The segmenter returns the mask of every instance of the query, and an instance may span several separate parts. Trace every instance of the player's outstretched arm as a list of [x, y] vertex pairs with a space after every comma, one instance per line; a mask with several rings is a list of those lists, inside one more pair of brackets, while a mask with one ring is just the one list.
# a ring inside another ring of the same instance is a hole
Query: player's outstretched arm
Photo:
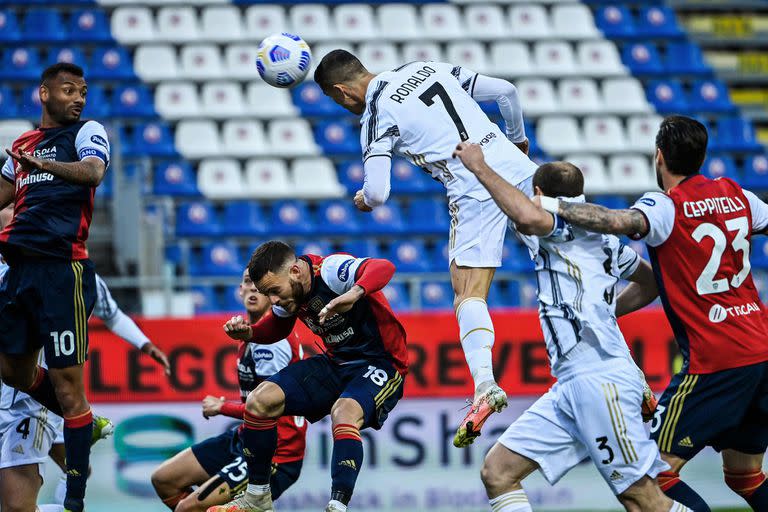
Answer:
[[626, 288], [620, 292], [617, 298], [616, 313], [618, 317], [628, 314], [643, 308], [655, 300], [658, 295], [658, 291], [653, 271], [651, 265], [646, 261], [641, 259], [637, 268], [633, 274], [627, 278], [631, 281]]
[[495, 101], [505, 122], [507, 138], [518, 146], [524, 153], [528, 153], [528, 142], [525, 133], [522, 107], [517, 88], [509, 81], [480, 74], [476, 75], [470, 91], [473, 98], [478, 101]]
[[318, 316], [320, 324], [324, 324], [325, 320], [337, 314], [348, 312], [358, 300], [365, 296], [376, 292], [382, 289], [388, 284], [395, 272], [395, 265], [386, 259], [381, 259], [371, 258], [364, 261], [360, 266], [356, 273], [356, 279], [354, 285], [345, 292], [330, 301], [321, 311]]
[[256, 340], [262, 344], [269, 344], [278, 342], [288, 337], [294, 327], [296, 320], [296, 316], [278, 316], [273, 309], [266, 314], [256, 324], [250, 324], [243, 316], [239, 315], [233, 317], [225, 323], [223, 327], [226, 334], [233, 339], [250, 342]]
[[489, 192], [502, 211], [516, 224], [517, 230], [524, 234], [542, 236], [550, 234], [554, 227], [554, 219], [552, 215], [539, 208], [517, 188], [505, 180], [486, 164], [480, 145], [463, 142], [457, 146], [453, 156], [459, 158], [467, 169], [475, 175], [481, 183]]
[[20, 151], [16, 152], [6, 149], [6, 153], [17, 162], [25, 169], [29, 170], [38, 169], [75, 184], [96, 187], [101, 183], [106, 171], [106, 164], [99, 157], [88, 157], [80, 161], [74, 162], [62, 162], [37, 158], [26, 152]]
[[364, 184], [362, 189], [357, 192], [354, 199], [355, 205], [360, 211], [369, 212], [375, 207], [383, 205], [387, 200], [389, 196], [391, 188], [390, 178], [391, 172], [391, 157], [387, 155], [374, 155], [368, 157], [364, 163]]
[[645, 215], [638, 210], [634, 209], [613, 210], [602, 206], [589, 203], [577, 203], [565, 202], [558, 199], [544, 196], [535, 198], [534, 202], [538, 204], [544, 209], [561, 217], [572, 224], [593, 232], [618, 235], [643, 236], [649, 232], [649, 226]]

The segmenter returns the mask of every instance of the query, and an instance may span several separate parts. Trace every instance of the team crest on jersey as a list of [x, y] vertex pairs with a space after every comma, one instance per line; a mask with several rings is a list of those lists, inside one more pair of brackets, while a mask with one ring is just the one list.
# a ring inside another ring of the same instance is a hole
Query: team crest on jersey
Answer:
[[322, 299], [318, 297], [314, 297], [309, 303], [308, 305], [308, 309], [316, 313], [318, 313], [322, 310], [325, 305]]

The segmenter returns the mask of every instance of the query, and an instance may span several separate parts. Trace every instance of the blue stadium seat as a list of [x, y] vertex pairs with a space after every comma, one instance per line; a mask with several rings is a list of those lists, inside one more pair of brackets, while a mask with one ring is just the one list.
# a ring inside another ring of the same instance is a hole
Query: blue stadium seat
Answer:
[[182, 265], [188, 258], [188, 249], [185, 245], [175, 244], [166, 244], [164, 250], [164, 256], [166, 261], [175, 265]]
[[538, 284], [535, 277], [524, 279], [519, 285], [520, 303], [520, 307], [527, 308], [533, 308], [538, 306]]
[[223, 235], [234, 236], [257, 236], [266, 234], [269, 230], [261, 208], [258, 203], [250, 201], [236, 201], [227, 203], [224, 208], [222, 219], [221, 232]]
[[154, 117], [157, 115], [154, 109], [152, 95], [145, 85], [137, 84], [139, 85], [123, 85], [114, 89], [112, 96], [112, 109], [113, 115], [120, 117]]
[[621, 54], [623, 63], [627, 66], [634, 75], [642, 75], [646, 76], [659, 75], [665, 71], [661, 63], [660, 55], [656, 46], [651, 43], [632, 43], [625, 46]]
[[258, 239], [251, 239], [248, 245], [240, 249], [241, 261], [243, 261], [245, 267], [251, 256], [258, 247], [268, 240]]
[[279, 201], [272, 204], [271, 215], [271, 231], [278, 234], [306, 234], [313, 233], [315, 227], [306, 202], [302, 201]]
[[434, 234], [444, 235], [448, 233], [450, 222], [450, 218], [448, 212], [448, 208], [443, 201], [438, 201], [431, 198], [424, 198], [411, 201], [407, 211], [406, 230], [411, 233]]
[[589, 197], [587, 201], [612, 209], [627, 209], [630, 205], [628, 201], [624, 196], [612, 195], [601, 195], [597, 196]]
[[381, 258], [383, 253], [378, 243], [373, 239], [352, 239], [342, 243], [338, 252], [345, 253], [360, 258], [366, 257], [375, 258]]
[[398, 311], [406, 311], [411, 309], [411, 305], [410, 296], [407, 288], [404, 283], [390, 283], [382, 290], [393, 310]]
[[678, 25], [674, 11], [670, 8], [665, 6], [646, 6], [640, 10], [636, 25], [636, 32], [639, 37], [646, 38], [659, 38], [680, 37], [683, 33]]
[[352, 204], [347, 200], [335, 200], [319, 203], [317, 211], [317, 222], [316, 231], [327, 234], [354, 234], [360, 232], [360, 224]]
[[507, 281], [506, 291], [502, 295], [506, 307], [520, 307], [521, 303], [521, 296], [520, 283], [517, 281]]
[[215, 313], [219, 311], [219, 305], [216, 295], [212, 286], [208, 285], [199, 285], [191, 287], [190, 291], [194, 307], [195, 314]]
[[[95, 194], [95, 198], [100, 199], [107, 200], [113, 198], [113, 190], [114, 172], [106, 172], [103, 179], [99, 185], [96, 189]], [[125, 167], [126, 169], [130, 166], [126, 165]]]
[[21, 33], [17, 16], [12, 10], [6, 9], [0, 9], [0, 43], [9, 43], [21, 40]]
[[297, 244], [296, 243], [295, 250], [297, 255], [308, 254], [313, 254], [323, 256], [329, 255], [334, 252], [329, 242], [324, 240], [314, 240]]
[[430, 187], [428, 181], [432, 181], [422, 169], [401, 158], [397, 158], [392, 160], [391, 179], [391, 187], [392, 193], [399, 194], [416, 194], [426, 192]]
[[103, 119], [111, 115], [110, 103], [103, 87], [98, 84], [90, 84], [88, 87], [85, 107], [82, 114], [82, 118]]
[[153, 193], [157, 195], [180, 196], [202, 196], [197, 187], [195, 174], [189, 163], [182, 161], [162, 162], [155, 166], [153, 174]]
[[195, 275], [222, 276], [239, 276], [244, 269], [244, 265], [240, 260], [237, 247], [234, 243], [226, 241], [205, 244], [202, 248], [202, 252], [199, 263], [190, 268], [190, 274]]
[[392, 234], [398, 234], [403, 232], [405, 228], [400, 206], [396, 201], [390, 199], [387, 203], [374, 209], [373, 211], [365, 215], [363, 229], [366, 232], [377, 235]]
[[437, 244], [430, 252], [428, 257], [430, 266], [429, 271], [432, 272], [446, 272], [449, 268], [449, 242], [447, 239]]
[[320, 146], [326, 155], [344, 155], [361, 154], [361, 149], [359, 139], [359, 134], [355, 133], [349, 123], [341, 121], [324, 121], [316, 125], [314, 129], [314, 135], [316, 143]]
[[726, 84], [720, 80], [714, 79], [708, 79], [706, 80], [698, 80], [692, 83], [692, 92], [690, 96], [690, 106], [693, 111], [700, 112], [734, 112], [736, 109], [730, 98], [729, 92]]
[[703, 174], [713, 179], [724, 177], [730, 178], [738, 181], [739, 179], [735, 163], [732, 157], [728, 155], [709, 155], [703, 165], [701, 170]]
[[176, 216], [176, 236], [217, 236], [220, 232], [220, 228], [217, 215], [211, 203], [199, 201], [179, 205]]
[[421, 240], [406, 240], [394, 242], [390, 245], [387, 258], [395, 265], [397, 272], [428, 272], [431, 266], [429, 253]]
[[20, 116], [19, 102], [17, 97], [11, 88], [5, 85], [0, 85], [0, 118], [14, 118]]
[[162, 122], [151, 122], [144, 124], [138, 124], [134, 126], [131, 144], [132, 151], [139, 155], [148, 156], [176, 156], [173, 140], [168, 126]]
[[690, 107], [680, 82], [676, 80], [660, 80], [649, 82], [646, 88], [646, 95], [648, 99], [655, 107], [658, 113], [685, 113], [689, 111]]
[[[65, 47], [50, 48], [47, 53], [47, 57], [44, 62], [45, 67], [59, 62], [65, 62], [74, 64], [79, 66], [83, 69], [86, 79], [89, 77], [87, 63], [83, 52], [80, 48], [72, 46], [63, 46]], [[91, 87], [89, 84], [89, 93]]]
[[665, 62], [667, 71], [671, 73], [708, 76], [712, 75], [712, 69], [706, 62], [700, 48], [697, 44], [686, 41], [682, 42], [675, 42], [667, 44], [667, 50]]
[[750, 256], [751, 263], [755, 267], [764, 269], [768, 268], [768, 237], [753, 237], [751, 242], [753, 247]]
[[609, 38], [622, 38], [633, 37], [635, 33], [634, 21], [632, 16], [628, 9], [622, 5], [608, 5], [597, 10], [595, 18], [596, 26]]
[[0, 64], [0, 80], [30, 80], [39, 81], [42, 70], [39, 53], [35, 48], [20, 47], [18, 48], [7, 48], [3, 53], [2, 61]]
[[39, 94], [39, 85], [34, 85], [23, 88], [21, 93], [20, 110], [20, 116], [28, 118], [39, 118], [41, 114], [42, 110]]
[[768, 190], [768, 156], [764, 154], [753, 156], [745, 161], [743, 174], [744, 178], [744, 184], [746, 187], [761, 190]]
[[520, 273], [533, 271], [533, 264], [531, 260], [529, 252], [526, 247], [521, 244], [511, 233], [508, 233], [503, 246], [501, 270]]
[[110, 23], [103, 11], [95, 9], [76, 10], [70, 15], [69, 28], [69, 39], [73, 41], [94, 43], [103, 42], [112, 42], [113, 40], [110, 31]]
[[506, 302], [502, 288], [498, 280], [492, 281], [488, 291], [486, 302], [489, 308], [497, 308], [504, 307]]
[[89, 74], [87, 78], [92, 79], [115, 80], [136, 80], [132, 65], [132, 61], [126, 49], [122, 47], [107, 46], [95, 49], [88, 63]]
[[726, 117], [717, 120], [716, 128], [717, 136], [709, 148], [713, 151], [735, 151], [750, 152], [761, 151], [765, 148], [757, 141], [754, 127], [752, 123], [749, 119], [738, 117]]
[[299, 109], [303, 116], [316, 117], [330, 117], [337, 118], [340, 116], [348, 116], [351, 114], [336, 103], [329, 97], [324, 94], [319, 86], [314, 81], [306, 81], [291, 90], [293, 102]]
[[441, 281], [437, 282], [433, 281], [427, 281], [422, 284], [420, 289], [421, 293], [421, 305], [422, 309], [426, 310], [453, 309], [453, 305], [454, 295], [450, 283]]
[[236, 313], [244, 310], [245, 308], [242, 299], [239, 294], [239, 284], [237, 285], [229, 286], [225, 287], [222, 291], [220, 305], [220, 310], [222, 311]]
[[26, 11], [22, 24], [22, 36], [25, 40], [40, 42], [60, 42], [67, 40], [67, 33], [64, 22], [58, 10], [47, 8], [34, 8]]
[[364, 182], [363, 162], [357, 158], [340, 163], [337, 168], [337, 173], [340, 183], [346, 187], [348, 193], [353, 194], [358, 190], [362, 189]]

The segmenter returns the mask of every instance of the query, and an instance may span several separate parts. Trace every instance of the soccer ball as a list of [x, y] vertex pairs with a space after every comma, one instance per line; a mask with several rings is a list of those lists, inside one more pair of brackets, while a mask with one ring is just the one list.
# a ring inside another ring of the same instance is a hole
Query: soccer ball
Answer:
[[306, 77], [311, 66], [311, 51], [308, 44], [299, 36], [285, 33], [268, 36], [259, 44], [256, 62], [258, 71], [263, 80], [274, 87], [287, 88], [299, 83]]

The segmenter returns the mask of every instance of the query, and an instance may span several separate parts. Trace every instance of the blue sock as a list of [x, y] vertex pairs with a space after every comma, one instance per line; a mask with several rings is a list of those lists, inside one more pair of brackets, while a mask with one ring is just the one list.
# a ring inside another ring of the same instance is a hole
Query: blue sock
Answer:
[[659, 484], [663, 492], [670, 498], [686, 506], [693, 512], [711, 512], [710, 508], [698, 494], [686, 484], [679, 479], [679, 474], [671, 471], [659, 473], [658, 478]]
[[271, 475], [271, 462], [277, 447], [277, 419], [261, 418], [250, 413], [246, 410], [244, 414], [244, 423], [239, 435], [243, 445], [243, 454], [248, 466], [249, 483], [256, 485], [269, 485]]
[[768, 481], [761, 468], [758, 467], [751, 471], [739, 472], [735, 472], [724, 468], [725, 481], [729, 488], [744, 498], [754, 511], [768, 511]]
[[67, 488], [64, 503], [64, 508], [73, 512], [82, 512], [84, 508], [84, 500], [88, 475], [93, 426], [93, 416], [90, 407], [87, 412], [76, 417], [64, 418], [64, 434], [67, 481]]
[[331, 499], [347, 505], [352, 497], [356, 480], [363, 461], [363, 448], [359, 430], [356, 426], [349, 424], [338, 424], [333, 429], [334, 442], [332, 458], [332, 492]]
[[745, 498], [748, 504], [756, 511], [768, 511], [768, 483], [767, 484], [765, 480], [750, 496]]

